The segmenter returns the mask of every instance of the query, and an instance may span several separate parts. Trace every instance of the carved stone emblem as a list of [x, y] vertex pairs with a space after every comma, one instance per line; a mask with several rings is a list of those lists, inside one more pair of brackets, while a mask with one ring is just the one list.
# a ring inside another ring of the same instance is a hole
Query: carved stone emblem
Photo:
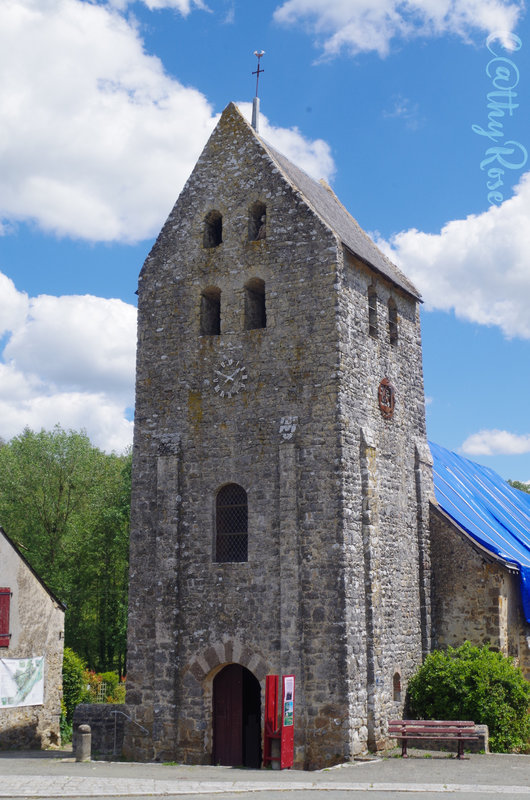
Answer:
[[382, 415], [386, 419], [391, 419], [394, 412], [395, 398], [394, 389], [387, 378], [384, 378], [379, 385], [378, 394], [379, 407]]
[[280, 419], [280, 425], [279, 432], [284, 440], [291, 440], [297, 428], [298, 416], [287, 416]]

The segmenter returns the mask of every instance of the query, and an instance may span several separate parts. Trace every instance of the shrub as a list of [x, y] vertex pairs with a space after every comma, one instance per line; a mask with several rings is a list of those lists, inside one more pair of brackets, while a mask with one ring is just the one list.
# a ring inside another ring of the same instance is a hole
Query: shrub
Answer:
[[74, 651], [65, 646], [63, 660], [63, 698], [66, 724], [71, 725], [75, 707], [84, 700], [85, 692], [85, 683], [84, 679], [85, 663]]
[[72, 724], [67, 722], [66, 713], [66, 707], [63, 700], [61, 700], [60, 727], [61, 745], [64, 745], [72, 741]]
[[412, 714], [419, 718], [464, 720], [469, 719], [488, 726], [491, 750], [495, 752], [526, 751], [530, 735], [530, 718], [528, 712], [530, 701], [530, 683], [526, 681], [520, 669], [514, 665], [512, 660], [487, 646], [477, 647], [466, 641], [461, 647], [432, 652], [410, 681], [408, 687], [408, 701]]
[[86, 700], [91, 703], [115, 703], [124, 702], [125, 692], [125, 683], [120, 681], [118, 673], [111, 671], [103, 673], [97, 673], [91, 670], [84, 670], [84, 682], [86, 686]]
[[109, 672], [102, 673], [101, 678], [102, 678], [102, 682], [106, 684], [106, 691], [107, 701], [114, 701], [115, 693], [120, 681], [119, 676], [116, 672], [109, 671]]

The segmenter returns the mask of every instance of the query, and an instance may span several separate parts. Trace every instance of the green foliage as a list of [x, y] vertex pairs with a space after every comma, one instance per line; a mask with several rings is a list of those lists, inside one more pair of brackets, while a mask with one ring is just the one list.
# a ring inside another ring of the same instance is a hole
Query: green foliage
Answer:
[[63, 661], [63, 696], [62, 711], [64, 707], [65, 723], [71, 726], [74, 711], [76, 706], [83, 701], [85, 694], [85, 683], [84, 674], [86, 666], [83, 660], [70, 647], [65, 647]]
[[84, 671], [84, 682], [87, 687], [87, 692], [86, 696], [87, 702], [94, 703], [123, 703], [125, 700], [125, 679], [121, 678], [115, 671], [108, 671], [104, 673], [96, 673], [91, 670]]
[[128, 550], [131, 455], [108, 455], [93, 446], [84, 432], [65, 431], [57, 425], [53, 430], [36, 433], [28, 429], [0, 448], [0, 524], [21, 547], [29, 562], [54, 593], [67, 605], [65, 624], [65, 643], [81, 655], [92, 668], [125, 672], [127, 607]]
[[488, 725], [491, 749], [495, 752], [523, 751], [527, 749], [530, 737], [530, 718], [528, 712], [530, 701], [530, 684], [524, 678], [520, 669], [514, 666], [512, 660], [486, 646], [478, 648], [467, 642], [459, 647], [431, 653], [410, 681], [408, 687], [408, 699], [412, 713], [418, 718], [462, 720], [468, 719], [478, 723]]
[[67, 715], [66, 708], [63, 698], [61, 701], [60, 728], [61, 744], [64, 745], [72, 741], [73, 729], [72, 724], [67, 721]]
[[530, 483], [524, 483], [519, 481], [513, 480], [508, 480], [508, 482], [512, 487], [517, 489], [526, 493], [530, 493]]

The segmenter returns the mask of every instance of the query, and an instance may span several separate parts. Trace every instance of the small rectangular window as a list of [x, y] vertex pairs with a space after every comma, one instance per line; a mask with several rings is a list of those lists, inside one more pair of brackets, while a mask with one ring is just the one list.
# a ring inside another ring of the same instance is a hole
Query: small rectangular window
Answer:
[[248, 237], [249, 241], [256, 241], [266, 239], [266, 207], [264, 203], [260, 202], [255, 202], [250, 209], [249, 216]]
[[204, 248], [213, 248], [219, 246], [223, 240], [223, 230], [222, 215], [216, 210], [211, 210], [206, 216], [204, 220], [203, 241]]
[[391, 299], [388, 304], [388, 316], [389, 334], [389, 338], [391, 345], [395, 345], [398, 340], [398, 321], [397, 308], [395, 302]]
[[0, 647], [8, 647], [10, 642], [9, 620], [10, 614], [10, 609], [11, 593], [10, 589], [6, 587], [2, 587], [0, 590]]
[[243, 487], [236, 484], [228, 484], [219, 490], [216, 500], [216, 562], [220, 563], [233, 562], [246, 562], [248, 558], [248, 505], [247, 494]]
[[265, 284], [263, 280], [255, 278], [245, 284], [245, 329], [250, 330], [262, 328], [266, 328]]
[[369, 334], [373, 337], [377, 337], [378, 330], [377, 317], [377, 295], [374, 289], [370, 288], [368, 292], [368, 302], [369, 324]]
[[201, 296], [200, 319], [200, 331], [201, 335], [220, 335], [221, 323], [221, 291], [216, 287], [211, 287], [203, 291]]

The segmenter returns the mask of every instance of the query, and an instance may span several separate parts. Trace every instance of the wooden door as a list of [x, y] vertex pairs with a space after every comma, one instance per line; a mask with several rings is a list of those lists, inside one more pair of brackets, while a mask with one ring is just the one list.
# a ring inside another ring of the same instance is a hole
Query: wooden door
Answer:
[[243, 745], [243, 669], [241, 665], [231, 664], [222, 669], [215, 677], [213, 683], [213, 765], [240, 766], [244, 764]]

